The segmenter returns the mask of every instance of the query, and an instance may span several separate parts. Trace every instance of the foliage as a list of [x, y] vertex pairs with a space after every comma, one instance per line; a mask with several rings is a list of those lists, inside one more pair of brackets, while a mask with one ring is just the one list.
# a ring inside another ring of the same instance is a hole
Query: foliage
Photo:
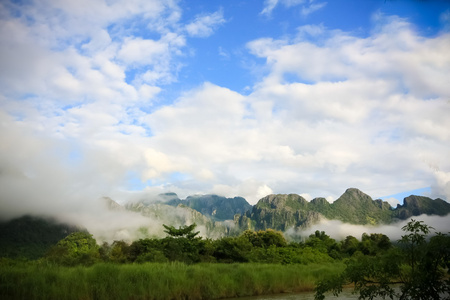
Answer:
[[[353, 258], [348, 261], [345, 271], [340, 275], [319, 282], [316, 288], [315, 299], [324, 299], [324, 292], [331, 291], [336, 295], [341, 292], [343, 284], [353, 283], [360, 299], [373, 299], [377, 297], [395, 299], [441, 299], [445, 297], [449, 298], [450, 288], [449, 280], [444, 277], [444, 268], [448, 268], [450, 264], [450, 237], [440, 233], [427, 240], [427, 236], [432, 228], [422, 222], [412, 219], [403, 229], [406, 233], [399, 242], [402, 247], [392, 248], [387, 243], [384, 237], [380, 235], [372, 236], [366, 236], [365, 241], [374, 240], [379, 250], [383, 248], [387, 250], [376, 255], [364, 255], [360, 252], [355, 252]], [[401, 284], [399, 291], [392, 288], [392, 284]]]
[[163, 227], [167, 230], [164, 230], [168, 235], [175, 238], [182, 237], [192, 240], [200, 233], [198, 232], [193, 232], [196, 226], [195, 222], [194, 224], [190, 225], [181, 226], [177, 229], [172, 226], [168, 226], [164, 224], [163, 223]]
[[[322, 277], [316, 287], [316, 299], [323, 299], [324, 292], [331, 291], [335, 294], [339, 294], [344, 284], [352, 283], [362, 299], [408, 297], [415, 299], [437, 299], [450, 292], [449, 281], [445, 279], [444, 270], [450, 268], [450, 237], [444, 234], [438, 234], [430, 238], [426, 237], [433, 229], [419, 221], [411, 220], [403, 229], [405, 233], [397, 245], [393, 245], [387, 236], [380, 234], [363, 234], [360, 241], [351, 236], [338, 243], [323, 231], [317, 231], [304, 242], [287, 242], [282, 233], [271, 229], [256, 231], [246, 230], [241, 235], [233, 237], [229, 236], [214, 240], [203, 239], [195, 229], [197, 224], [177, 228], [164, 225], [167, 237], [160, 239], [155, 238], [141, 239], [129, 244], [123, 241], [115, 241], [111, 244], [105, 243], [99, 247], [92, 235], [86, 232], [73, 233], [58, 242], [37, 265], [54, 266], [55, 270], [59, 267], [91, 266], [95, 263], [105, 262], [110, 264], [95, 270], [112, 269], [111, 265], [129, 265], [133, 262], [137, 265], [180, 263], [184, 265], [201, 264], [202, 262], [215, 263], [217, 267], [225, 263], [232, 265], [236, 263], [258, 264], [259, 263], [270, 264], [274, 267], [300, 268], [317, 264], [325, 265], [342, 260], [346, 263], [345, 271]], [[232, 296], [247, 295], [252, 294], [259, 279], [248, 279], [247, 268], [232, 274], [250, 286], [243, 292]], [[205, 298], [216, 295], [225, 296], [226, 292], [216, 292], [208, 285], [195, 292]], [[4, 259], [0, 263], [9, 268], [22, 264], [18, 261], [8, 261]], [[401, 287], [397, 290], [392, 288], [392, 283], [400, 283]], [[195, 268], [190, 271], [189, 276], [198, 276]], [[200, 276], [215, 276], [207, 272]], [[5, 288], [4, 284], [0, 282], [0, 288]], [[258, 287], [256, 291], [266, 291]], [[129, 279], [134, 282], [141, 279]], [[109, 282], [106, 289], [111, 289]], [[14, 286], [9, 282], [7, 286]]]
[[308, 240], [307, 240], [305, 244], [310, 247], [317, 249], [322, 252], [326, 253], [330, 253], [331, 251], [332, 250], [336, 248], [336, 241], [333, 239], [329, 237], [331, 236], [326, 235], [324, 231], [320, 231], [316, 230], [314, 234], [310, 235]]
[[[15, 283], [6, 276], [12, 276], [16, 281], [26, 285], [31, 283], [22, 281], [21, 276], [31, 281], [25, 274], [29, 265], [36, 269], [42, 268], [50, 270], [46, 279], [39, 279], [38, 288], [32, 287], [37, 293], [45, 292], [48, 285], [55, 287], [51, 282], [67, 265], [77, 270], [79, 277], [81, 271], [76, 266], [92, 266], [93, 281], [101, 286], [81, 294], [79, 298], [103, 298], [97, 295], [115, 288], [111, 280], [104, 275], [109, 272], [114, 280], [119, 280], [120, 274], [112, 274], [120, 267], [113, 267], [118, 265], [153, 266], [171, 266], [176, 263], [186, 269], [177, 270], [190, 278], [195, 277], [200, 280], [212, 279], [199, 288], [192, 281], [183, 282], [192, 288], [191, 292], [200, 298], [229, 297], [265, 293], [269, 291], [281, 291], [285, 288], [273, 289], [275, 283], [266, 282], [267, 277], [273, 280], [272, 274], [264, 274], [269, 269], [260, 269], [261, 274], [255, 277], [253, 268], [236, 267], [236, 263], [246, 263], [245, 265], [258, 266], [262, 263], [271, 265], [275, 269], [285, 267], [296, 274], [297, 270], [302, 270], [304, 265], [313, 266], [319, 264], [324, 266], [341, 261], [346, 263], [345, 271], [335, 272], [316, 278], [320, 280], [316, 287], [316, 299], [324, 299], [324, 292], [331, 291], [335, 294], [339, 294], [344, 284], [353, 283], [361, 299], [386, 298], [438, 299], [450, 293], [449, 281], [444, 272], [450, 268], [450, 237], [440, 233], [428, 238], [432, 228], [420, 221], [411, 220], [403, 229], [405, 233], [397, 245], [393, 245], [387, 236], [380, 234], [363, 234], [360, 241], [351, 235], [339, 243], [322, 231], [317, 231], [304, 242], [287, 242], [282, 233], [271, 229], [256, 231], [246, 230], [241, 235], [233, 237], [229, 236], [214, 240], [202, 239], [195, 230], [196, 224], [178, 227], [164, 225], [167, 237], [160, 239], [154, 238], [137, 240], [130, 244], [123, 241], [115, 241], [111, 244], [105, 243], [99, 247], [92, 235], [86, 232], [75, 232], [61, 240], [53, 247], [42, 260], [36, 262], [2, 259], [0, 265], [11, 273], [0, 272], [0, 294], [11, 295], [26, 298], [27, 292], [16, 291], [10, 294], [16, 288]], [[139, 298], [160, 299], [150, 297], [148, 293], [148, 280], [157, 280], [137, 267], [137, 273], [123, 280], [135, 286], [139, 286], [139, 292], [121, 298]], [[190, 297], [180, 283], [172, 294], [160, 298], [182, 299]], [[229, 277], [220, 278], [229, 282], [222, 285], [212, 268], [217, 272], [231, 272]], [[200, 266], [202, 262], [214, 263], [206, 270], [186, 267], [193, 264]], [[233, 290], [238, 281], [243, 286], [238, 288], [239, 292], [230, 293], [222, 287], [225, 286]], [[170, 276], [165, 279], [172, 286], [174, 278]], [[402, 284], [399, 289], [391, 288], [394, 283]], [[159, 282], [150, 288], [162, 288]], [[217, 292], [213, 287], [221, 285]], [[232, 269], [227, 268], [222, 263], [228, 264]], [[126, 267], [119, 270], [131, 270]], [[277, 274], [281, 278], [285, 274]], [[287, 281], [293, 279], [284, 277]]]
[[341, 243], [341, 253], [342, 253], [347, 256], [351, 256], [357, 251], [358, 251], [359, 246], [359, 242], [355, 237], [351, 236], [347, 236]]
[[242, 236], [248, 240], [254, 247], [261, 247], [266, 248], [271, 246], [282, 247], [287, 245], [286, 239], [284, 237], [282, 232], [269, 229], [267, 230], [261, 230], [256, 232], [251, 230], [247, 230], [242, 233]]
[[48, 261], [64, 265], [71, 266], [80, 264], [83, 265], [91, 265], [99, 260], [99, 248], [96, 243], [96, 240], [92, 236], [92, 235], [86, 232], [75, 232], [58, 242], [55, 246], [51, 248], [46, 257]]
[[376, 255], [381, 252], [388, 250], [392, 247], [392, 244], [390, 240], [386, 235], [382, 234], [373, 233], [369, 235], [365, 233], [362, 236], [361, 241], [361, 245], [359, 249], [360, 251], [366, 255], [372, 255], [372, 256]]
[[252, 249], [252, 245], [250, 241], [244, 236], [238, 237], [225, 237], [221, 239], [215, 241], [214, 246], [215, 249], [213, 254], [219, 262], [224, 262], [228, 263], [237, 262], [248, 262], [250, 253]]
[[154, 238], [139, 239], [129, 244], [123, 241], [115, 241], [111, 244], [103, 243], [99, 248], [92, 237], [87, 233], [80, 233], [74, 234], [62, 240], [48, 252], [45, 259], [50, 262], [63, 265], [75, 265], [80, 264], [89, 265], [98, 261], [117, 263], [176, 262], [183, 262], [189, 264], [203, 262], [223, 262], [227, 263], [246, 262], [280, 264], [298, 264], [327, 263], [337, 259], [350, 256], [362, 250], [367, 254], [371, 253], [363, 249], [375, 249], [371, 252], [381, 251], [382, 247], [377, 247], [379, 240], [386, 241], [378, 235], [363, 236], [363, 243], [349, 236], [345, 241], [338, 243], [323, 232], [317, 231], [303, 243], [292, 242], [288, 244], [282, 232], [270, 229], [257, 231], [247, 230], [237, 237], [225, 237], [216, 240], [204, 239], [198, 236], [199, 232], [195, 230], [196, 224], [187, 226], [176, 227], [163, 225], [168, 236], [162, 239]]

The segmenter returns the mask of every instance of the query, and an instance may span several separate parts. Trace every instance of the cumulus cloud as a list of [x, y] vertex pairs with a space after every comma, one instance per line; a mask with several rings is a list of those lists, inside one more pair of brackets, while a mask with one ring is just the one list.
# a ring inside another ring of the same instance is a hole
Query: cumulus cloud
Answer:
[[[229, 196], [244, 196], [252, 203], [269, 193], [296, 193], [336, 200], [349, 186], [356, 186], [374, 198], [432, 185], [432, 194], [448, 199], [450, 124], [449, 86], [445, 80], [450, 77], [450, 35], [444, 32], [431, 37], [421, 36], [404, 20], [395, 17], [377, 16], [373, 32], [365, 38], [319, 26], [300, 27], [297, 35], [280, 38], [259, 38], [246, 44], [248, 51], [262, 63], [257, 69], [263, 72], [248, 94], [242, 94], [229, 88], [206, 82], [173, 97], [174, 101], [158, 98], [169, 84], [176, 81], [184, 48], [189, 46], [188, 34], [207, 37], [225, 22], [222, 11], [199, 16], [188, 25], [180, 21], [181, 9], [172, 1], [95, 1], [90, 6], [44, 0], [39, 6], [2, 1], [0, 11], [0, 120], [0, 177], [2, 214], [15, 215], [26, 212], [78, 212], [100, 197], [109, 196], [121, 203], [134, 196], [129, 190], [128, 180], [137, 180], [159, 191], [173, 191], [184, 197], [190, 194], [215, 192]], [[272, 11], [279, 1], [265, 1], [267, 12]], [[286, 6], [301, 5], [301, 1], [281, 1]], [[136, 24], [145, 24], [145, 34], [136, 29]], [[319, 41], [313, 42], [310, 36], [321, 36]]]
[[[367, 178], [374, 178], [370, 185], [380, 187], [379, 182], [390, 182], [386, 180], [376, 181], [378, 175], [389, 169], [394, 173], [401, 171], [402, 181], [417, 181], [417, 176], [409, 178], [403, 171], [411, 167], [414, 174], [422, 174], [430, 180], [434, 175], [422, 161], [423, 157], [429, 157], [437, 146], [434, 157], [445, 170], [449, 167], [442, 146], [448, 143], [448, 122], [442, 113], [448, 113], [450, 108], [446, 99], [449, 91], [437, 74], [448, 76], [447, 64], [450, 58], [440, 46], [449, 43], [449, 36], [445, 34], [427, 39], [419, 36], [402, 20], [393, 18], [369, 38], [356, 38], [336, 31], [320, 46], [307, 40], [283, 40], [261, 39], [247, 44], [251, 52], [267, 61], [270, 71], [262, 82], [257, 85], [254, 95], [259, 101], [265, 101], [271, 112], [272, 120], [281, 120], [295, 130], [289, 136], [290, 128], [280, 129], [286, 139], [290, 136], [289, 143], [297, 161], [303, 157], [319, 169], [328, 170], [332, 173], [349, 175], [346, 182], [355, 181], [355, 185], [372, 194], [371, 187], [365, 188]], [[286, 80], [286, 75], [296, 75], [296, 81], [292, 82]], [[387, 191], [395, 187], [386, 184], [381, 189]], [[360, 179], [350, 175], [361, 173]], [[397, 188], [401, 191], [400, 182], [396, 180]], [[410, 70], [426, 68], [424, 72]], [[409, 151], [414, 146], [417, 151]], [[436, 67], [429, 68], [430, 63]], [[338, 179], [330, 178], [337, 183]]]

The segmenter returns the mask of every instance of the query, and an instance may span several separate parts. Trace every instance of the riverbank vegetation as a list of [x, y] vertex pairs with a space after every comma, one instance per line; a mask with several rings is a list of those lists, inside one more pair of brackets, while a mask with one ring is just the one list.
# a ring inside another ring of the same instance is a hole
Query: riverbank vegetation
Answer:
[[[344, 284], [354, 284], [359, 294], [369, 298], [373, 295], [389, 295], [389, 284], [396, 283], [410, 284], [408, 290], [415, 290], [419, 280], [410, 274], [430, 273], [424, 280], [437, 282], [438, 294], [448, 288], [448, 281], [443, 281], [444, 275], [443, 270], [449, 267], [450, 249], [448, 236], [439, 234], [429, 239], [425, 236], [431, 228], [412, 220], [405, 229], [407, 233], [399, 243], [391, 242], [387, 236], [382, 234], [363, 234], [360, 240], [350, 235], [342, 241], [336, 241], [323, 232], [316, 231], [304, 242], [287, 241], [281, 232], [269, 230], [255, 232], [248, 230], [235, 237], [225, 237], [215, 240], [201, 238], [195, 230], [195, 224], [181, 227], [165, 226], [166, 238], [141, 239], [130, 243], [119, 241], [99, 245], [88, 232], [75, 232], [62, 239], [38, 260], [15, 259], [5, 258], [0, 259], [0, 299], [215, 299], [255, 295], [316, 290], [317, 299], [323, 299], [324, 292], [338, 293]], [[374, 292], [374, 287], [380, 288]]]

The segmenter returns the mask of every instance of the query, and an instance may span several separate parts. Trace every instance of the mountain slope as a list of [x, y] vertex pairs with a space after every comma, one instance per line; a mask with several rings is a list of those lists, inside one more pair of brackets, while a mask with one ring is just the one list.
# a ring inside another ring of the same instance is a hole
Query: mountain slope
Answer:
[[443, 216], [450, 213], [450, 204], [442, 199], [437, 199], [433, 200], [427, 197], [410, 195], [412, 196], [404, 198], [404, 205], [398, 205], [393, 214], [393, 217], [400, 219], [407, 219], [413, 216], [417, 216], [422, 214]]
[[252, 211], [235, 218], [235, 223], [244, 229], [263, 230], [270, 228], [272, 229], [284, 231], [292, 227], [305, 227], [312, 223], [317, 223], [320, 219], [321, 215], [317, 212], [308, 209], [309, 203], [301, 196], [294, 194], [279, 194], [277, 195], [269, 195], [263, 198], [253, 207]]
[[235, 214], [242, 214], [251, 209], [252, 207], [244, 198], [240, 197], [228, 198], [216, 195], [201, 195], [197, 196], [191, 196], [187, 197], [185, 201], [180, 202], [191, 208], [196, 210], [204, 215], [212, 217], [213, 219], [221, 221], [233, 219]]
[[339, 220], [346, 223], [365, 225], [387, 224], [399, 219], [404, 220], [412, 216], [417, 216], [422, 214], [443, 215], [450, 213], [450, 204], [441, 199], [432, 200], [431, 198], [418, 196], [412, 196], [405, 198], [403, 205], [398, 205], [396, 209], [392, 208], [388, 203], [378, 199], [374, 200], [368, 195], [355, 188], [349, 188], [334, 202], [330, 203], [324, 198], [316, 198], [308, 202], [300, 196], [295, 194], [284, 195], [284, 194], [270, 195], [260, 199], [250, 212], [235, 217], [234, 221], [236, 225], [243, 229], [263, 230], [269, 228], [283, 231], [290, 228], [307, 227], [319, 222], [321, 218]]
[[349, 188], [335, 201], [330, 206], [332, 210], [326, 211], [319, 211], [328, 219], [336, 219], [347, 223], [358, 224], [369, 224], [374, 225], [382, 223], [389, 223], [392, 218], [392, 211], [389, 204], [380, 200], [373, 200], [370, 196], [355, 188]]
[[184, 200], [179, 199], [175, 193], [169, 193], [158, 195], [162, 198], [168, 200], [161, 203], [177, 207], [176, 206], [181, 204], [191, 208], [217, 221], [232, 220], [236, 214], [242, 214], [251, 209], [252, 207], [244, 198], [240, 197], [228, 198], [221, 196], [210, 194], [212, 195], [199, 195], [189, 196]]
[[59, 223], [51, 219], [29, 216], [24, 216], [5, 222], [0, 222], [0, 256], [5, 257], [16, 258], [21, 257], [31, 259], [36, 259], [42, 257], [48, 251], [50, 247], [54, 245], [60, 240], [64, 238], [71, 233], [82, 230], [78, 227]]
[[221, 222], [217, 222], [195, 210], [182, 204], [175, 206], [173, 206], [161, 203], [155, 203], [146, 205], [141, 202], [136, 203], [130, 203], [125, 206], [127, 210], [136, 212], [152, 220], [155, 224], [159, 224], [159, 236], [164, 236], [163, 228], [162, 224], [164, 224], [176, 227], [197, 223], [197, 230], [199, 230], [203, 236], [206, 236], [212, 238], [216, 238], [228, 234], [229, 228]]

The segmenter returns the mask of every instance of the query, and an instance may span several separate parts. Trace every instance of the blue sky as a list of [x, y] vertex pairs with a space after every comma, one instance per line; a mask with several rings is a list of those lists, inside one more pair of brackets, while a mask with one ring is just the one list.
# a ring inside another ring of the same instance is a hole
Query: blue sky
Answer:
[[0, 6], [0, 138], [0, 187], [4, 194], [0, 200], [3, 211], [14, 213], [47, 211], [51, 207], [60, 210], [83, 206], [102, 196], [109, 196], [119, 202], [148, 198], [163, 192], [177, 192], [181, 198], [198, 193], [213, 193], [231, 197], [243, 196], [252, 204], [269, 193], [298, 193], [309, 199], [320, 196], [335, 201], [348, 187], [356, 187], [373, 197], [386, 199], [394, 206], [411, 192], [448, 200], [450, 195], [450, 99], [450, 1], [359, 1], [279, 0], [255, 1], [143, 1], [64, 1], [42, 0], [38, 1], [1, 1]]

